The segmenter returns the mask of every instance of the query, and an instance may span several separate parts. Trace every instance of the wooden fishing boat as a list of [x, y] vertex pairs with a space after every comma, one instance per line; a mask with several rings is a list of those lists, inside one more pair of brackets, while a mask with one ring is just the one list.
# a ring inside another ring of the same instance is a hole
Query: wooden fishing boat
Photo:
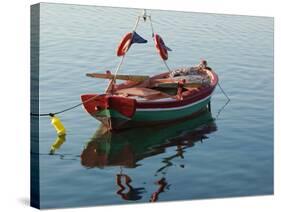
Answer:
[[[112, 130], [169, 122], [185, 118], [193, 115], [207, 106], [210, 102], [211, 96], [218, 82], [218, 78], [215, 72], [207, 66], [207, 61], [202, 60], [198, 66], [180, 68], [172, 71], [167, 65], [168, 53], [171, 49], [166, 46], [161, 36], [155, 33], [152, 26], [151, 16], [147, 16], [145, 9], [142, 16], [138, 16], [135, 26], [132, 32], [126, 33], [119, 44], [117, 50], [117, 56], [122, 57], [118, 66], [114, 74], [108, 71], [104, 74], [98, 73], [89, 73], [87, 76], [96, 78], [109, 79], [109, 84], [104, 94], [85, 94], [81, 96], [82, 103], [86, 111], [91, 115], [103, 123], [108, 129]], [[141, 18], [145, 19], [144, 22], [148, 19], [151, 23], [152, 34], [156, 49], [164, 63], [169, 71], [153, 76], [129, 75], [123, 75], [117, 74], [124, 60], [125, 55], [133, 43], [146, 43], [146, 40], [136, 33], [136, 29]], [[124, 80], [125, 82], [117, 84], [115, 80]]]
[[187, 68], [182, 70], [186, 70], [184, 76], [171, 77], [169, 72], [164, 73], [150, 77], [142, 76], [128, 76], [128, 81], [126, 75], [117, 75], [115, 79], [125, 79], [125, 83], [117, 84], [112, 83], [112, 75], [109, 73], [103, 75], [89, 74], [87, 76], [99, 77], [111, 79], [111, 84], [104, 94], [85, 94], [81, 96], [82, 101], [85, 109], [89, 114], [103, 123], [107, 128], [111, 130], [135, 127], [173, 121], [186, 118], [195, 114], [206, 107], [210, 102], [212, 94], [218, 82], [218, 78], [215, 72], [209, 68], [203, 69], [199, 69], [195, 73]]

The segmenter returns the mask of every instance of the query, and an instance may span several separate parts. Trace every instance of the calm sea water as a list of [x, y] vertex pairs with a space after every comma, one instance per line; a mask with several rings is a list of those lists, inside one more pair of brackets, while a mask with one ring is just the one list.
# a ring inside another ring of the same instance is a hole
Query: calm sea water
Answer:
[[[54, 155], [49, 155], [50, 146], [56, 141], [57, 137], [48, 117], [40, 117], [40, 176], [41, 208], [47, 208], [146, 202], [152, 201], [187, 200], [209, 198], [273, 194], [273, 18], [162, 11], [149, 11], [152, 16], [155, 31], [161, 35], [168, 46], [173, 50], [169, 55], [168, 65], [172, 68], [197, 64], [201, 57], [207, 59], [211, 67], [216, 70], [222, 86], [232, 100], [216, 118], [218, 112], [227, 100], [218, 87], [212, 98], [212, 113], [205, 113], [194, 119], [185, 122], [151, 128], [137, 129], [117, 134], [104, 133], [99, 122], [89, 116], [81, 107], [59, 115], [67, 130], [67, 135], [63, 143]], [[84, 75], [89, 72], [102, 72], [115, 69], [120, 59], [116, 57], [115, 50], [122, 36], [132, 30], [137, 16], [141, 10], [57, 4], [41, 4], [40, 15], [40, 113], [46, 113], [59, 111], [80, 102], [80, 95], [84, 93], [102, 93], [107, 84], [106, 80], [92, 79]], [[132, 46], [119, 73], [152, 75], [166, 70], [155, 50], [151, 35], [149, 23], [141, 22], [137, 32], [150, 41], [146, 44], [136, 44]], [[130, 184], [125, 182], [126, 177], [131, 179]]]

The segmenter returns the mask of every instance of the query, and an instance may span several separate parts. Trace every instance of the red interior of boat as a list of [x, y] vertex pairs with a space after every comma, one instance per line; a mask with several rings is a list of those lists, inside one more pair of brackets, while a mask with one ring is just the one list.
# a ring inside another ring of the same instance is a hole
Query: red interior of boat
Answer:
[[[169, 71], [152, 77], [142, 82], [138, 82], [128, 81], [120, 84], [116, 84], [113, 94], [118, 96], [136, 98], [141, 98], [145, 100], [155, 100], [165, 98], [177, 98], [178, 82], [180, 78], [177, 80], [169, 75]], [[210, 78], [209, 83], [196, 84], [193, 86], [189, 86], [189, 82], [186, 83], [182, 90], [181, 94], [183, 98], [195, 95], [204, 89], [210, 88], [215, 86], [217, 82], [217, 75], [212, 71], [206, 69], [200, 72], [201, 75]], [[172, 87], [166, 87], [164, 86], [168, 84], [172, 84]]]

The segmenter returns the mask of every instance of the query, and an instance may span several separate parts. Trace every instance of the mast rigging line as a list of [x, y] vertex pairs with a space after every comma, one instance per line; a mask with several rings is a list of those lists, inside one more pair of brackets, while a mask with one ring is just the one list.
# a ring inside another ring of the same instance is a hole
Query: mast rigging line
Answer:
[[[115, 71], [113, 81], [112, 79], [111, 83], [115, 82], [117, 74], [120, 69], [122, 64], [123, 64], [125, 57], [126, 54], [124, 54], [121, 59]], [[133, 28], [132, 32], [136, 31], [137, 28], [139, 24], [140, 18], [142, 16], [138, 16], [135, 24]]]
[[[147, 9], [143, 9], [142, 14], [139, 16], [138, 16], [135, 24], [133, 28], [132, 32], [136, 31], [137, 28], [139, 24], [140, 19], [143, 18], [145, 22], [147, 17], [148, 17], [148, 20], [149, 18], [152, 34], [152, 38], [154, 38], [154, 31], [151, 15], [147, 15], [146, 10]], [[109, 83], [112, 83], [116, 81], [116, 77], [119, 70], [120, 70], [125, 58], [125, 55], [127, 54], [124, 54], [121, 59], [115, 71], [113, 80]], [[166, 61], [162, 59], [163, 62], [166, 68], [168, 69], [169, 73], [171, 73], [171, 70]]]

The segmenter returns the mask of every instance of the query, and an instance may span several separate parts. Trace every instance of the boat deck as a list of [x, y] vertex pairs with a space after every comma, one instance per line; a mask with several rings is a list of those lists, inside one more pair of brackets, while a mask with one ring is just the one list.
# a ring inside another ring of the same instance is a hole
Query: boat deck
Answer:
[[170, 73], [161, 74], [150, 78], [142, 82], [134, 82], [128, 81], [124, 83], [117, 85], [114, 95], [136, 99], [138, 101], [157, 101], [162, 100], [177, 99], [178, 91], [180, 82], [183, 82], [181, 92], [183, 97], [193, 95], [200, 92], [203, 88], [210, 87], [212, 82], [213, 78], [212, 72], [208, 70], [201, 70], [196, 72], [193, 70], [192, 72], [188, 72], [184, 75], [172, 77]]

